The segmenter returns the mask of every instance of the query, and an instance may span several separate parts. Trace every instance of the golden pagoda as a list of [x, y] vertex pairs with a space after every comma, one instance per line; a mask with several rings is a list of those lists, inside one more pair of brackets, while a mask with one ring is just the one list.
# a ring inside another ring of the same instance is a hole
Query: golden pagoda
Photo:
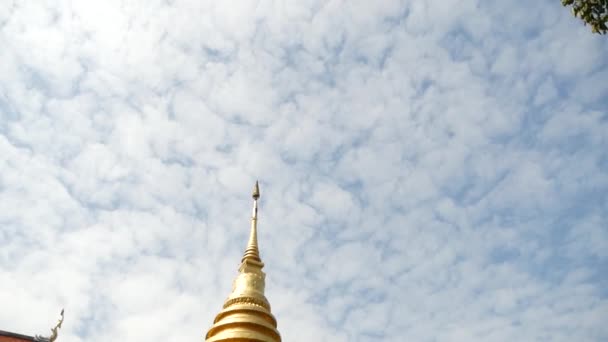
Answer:
[[251, 228], [249, 240], [239, 268], [239, 273], [233, 283], [232, 292], [224, 303], [223, 308], [215, 318], [213, 325], [206, 334], [206, 341], [229, 341], [236, 342], [241, 341], [280, 342], [281, 338], [277, 328], [277, 322], [271, 311], [270, 305], [264, 294], [265, 284], [265, 273], [261, 270], [264, 266], [259, 254], [257, 235], [257, 221], [258, 201], [260, 194], [257, 180], [253, 192], [253, 210], [251, 222]]

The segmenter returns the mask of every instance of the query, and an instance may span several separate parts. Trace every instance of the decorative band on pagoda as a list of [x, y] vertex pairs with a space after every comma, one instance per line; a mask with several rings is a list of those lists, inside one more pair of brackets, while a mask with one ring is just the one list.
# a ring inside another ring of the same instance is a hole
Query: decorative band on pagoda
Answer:
[[270, 305], [268, 302], [257, 298], [251, 297], [236, 297], [238, 298], [233, 298], [226, 301], [223, 306], [224, 309], [232, 305], [237, 304], [247, 304], [260, 306], [270, 311], [271, 310]]

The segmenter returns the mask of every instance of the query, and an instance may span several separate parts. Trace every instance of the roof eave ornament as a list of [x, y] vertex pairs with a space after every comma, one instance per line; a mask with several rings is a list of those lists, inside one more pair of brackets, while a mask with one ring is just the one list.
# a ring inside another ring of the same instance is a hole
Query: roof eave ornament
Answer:
[[50, 337], [44, 337], [37, 335], [35, 336], [34, 340], [38, 342], [55, 342], [57, 339], [58, 335], [58, 331], [62, 326], [64, 319], [64, 309], [62, 309], [60, 315], [61, 317], [55, 327], [51, 329], [52, 333]]

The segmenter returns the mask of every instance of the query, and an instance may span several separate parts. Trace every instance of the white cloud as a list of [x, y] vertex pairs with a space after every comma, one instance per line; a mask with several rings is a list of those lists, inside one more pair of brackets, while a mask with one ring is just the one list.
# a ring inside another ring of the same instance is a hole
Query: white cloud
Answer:
[[161, 339], [171, 341], [200, 340], [228, 293], [247, 237], [250, 189], [256, 179], [261, 180], [260, 245], [268, 276], [267, 293], [285, 341], [323, 341], [606, 340], [608, 332], [602, 320], [608, 313], [606, 286], [608, 200], [605, 61], [608, 45], [559, 5], [546, 0], [534, 4], [451, 2], [196, 2], [13, 3], [0, 10], [0, 174], [0, 307], [0, 329], [33, 335], [47, 332], [61, 307], [67, 308], [61, 340], [84, 341]]

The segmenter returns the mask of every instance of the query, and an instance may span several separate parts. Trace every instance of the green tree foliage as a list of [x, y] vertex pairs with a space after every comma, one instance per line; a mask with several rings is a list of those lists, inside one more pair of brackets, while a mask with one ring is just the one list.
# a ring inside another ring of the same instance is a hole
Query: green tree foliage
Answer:
[[590, 25], [594, 33], [605, 34], [608, 32], [608, 0], [562, 0], [562, 6], [572, 6], [572, 11], [575, 17], [582, 19], [584, 23]]

